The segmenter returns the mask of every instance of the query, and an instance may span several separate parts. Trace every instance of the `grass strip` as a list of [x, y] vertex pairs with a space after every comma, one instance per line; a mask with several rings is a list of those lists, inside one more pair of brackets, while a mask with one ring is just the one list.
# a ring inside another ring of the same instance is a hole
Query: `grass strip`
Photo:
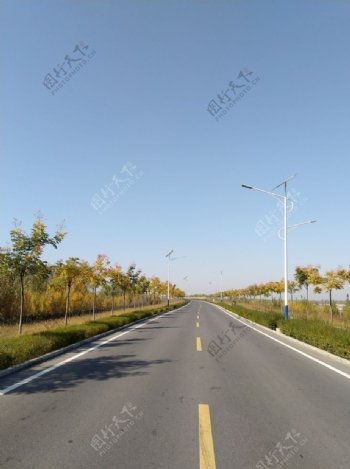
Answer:
[[267, 327], [274, 330], [278, 327], [282, 333], [286, 335], [318, 348], [329, 352], [343, 358], [350, 359], [350, 330], [332, 326], [332, 325], [321, 320], [313, 319], [299, 318], [284, 320], [283, 315], [277, 313], [260, 311], [247, 309], [240, 305], [234, 306], [223, 304], [222, 306], [228, 310], [233, 312], [240, 316]]
[[289, 336], [344, 358], [350, 359], [350, 330], [340, 328], [319, 320], [298, 318], [286, 321], [281, 321], [279, 324], [280, 331]]

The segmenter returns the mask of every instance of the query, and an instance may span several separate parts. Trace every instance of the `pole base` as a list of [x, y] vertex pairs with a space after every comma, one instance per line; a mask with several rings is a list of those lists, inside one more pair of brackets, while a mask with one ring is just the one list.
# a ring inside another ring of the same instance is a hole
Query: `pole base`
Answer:
[[284, 308], [284, 319], [287, 320], [288, 320], [289, 314], [289, 309], [288, 305], [285, 305]]

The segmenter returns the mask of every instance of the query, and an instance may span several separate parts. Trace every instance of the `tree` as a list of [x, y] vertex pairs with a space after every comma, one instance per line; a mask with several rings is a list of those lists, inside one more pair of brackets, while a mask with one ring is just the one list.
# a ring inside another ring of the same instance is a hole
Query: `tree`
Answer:
[[271, 291], [279, 295], [279, 299], [280, 305], [282, 302], [282, 294], [284, 290], [284, 281], [282, 280], [280, 281], [271, 283], [270, 286]]
[[324, 277], [323, 284], [323, 291], [328, 292], [329, 294], [329, 302], [331, 314], [331, 323], [333, 320], [333, 311], [332, 294], [333, 290], [340, 290], [344, 288], [345, 281], [341, 273], [338, 268], [338, 270], [334, 271], [335, 270], [327, 271]]
[[129, 290], [131, 285], [130, 284], [130, 279], [128, 275], [126, 273], [122, 272], [121, 273], [119, 279], [119, 286], [123, 293], [123, 297], [124, 313], [126, 309], [126, 294]]
[[349, 283], [350, 281], [350, 271], [345, 269], [342, 267], [338, 267], [337, 272], [339, 277], [343, 279], [345, 283]]
[[314, 286], [314, 292], [317, 293], [317, 290], [321, 287], [324, 281], [324, 279], [320, 273], [319, 271], [319, 267], [317, 266], [318, 267], [313, 267], [309, 269], [308, 274], [308, 283]]
[[66, 327], [68, 318], [70, 303], [70, 297], [71, 291], [73, 284], [77, 279], [82, 277], [83, 273], [83, 266], [78, 258], [74, 257], [70, 257], [66, 262], [59, 261], [55, 269], [56, 279], [57, 282], [61, 282], [65, 285], [66, 291], [65, 319], [64, 321]]
[[150, 281], [143, 275], [138, 279], [137, 288], [137, 292], [142, 295], [142, 308], [144, 304], [144, 295], [149, 291], [150, 287]]
[[46, 245], [51, 245], [56, 249], [58, 245], [63, 239], [65, 234], [61, 229], [57, 231], [53, 237], [50, 237], [46, 230], [46, 226], [39, 217], [34, 222], [30, 234], [26, 234], [18, 224], [11, 230], [10, 234], [12, 246], [1, 250], [0, 263], [7, 267], [20, 282], [20, 305], [19, 328], [19, 334], [21, 334], [24, 308], [25, 288], [25, 280], [26, 276], [37, 274], [46, 270], [47, 266], [46, 261], [42, 261], [41, 257], [43, 250]]
[[172, 297], [175, 298], [185, 297], [185, 292], [176, 286], [176, 284], [172, 285], [171, 284]]
[[266, 299], [268, 297], [270, 293], [269, 289], [268, 284], [261, 284], [257, 287], [259, 287], [259, 291], [260, 301], [261, 302], [263, 295]]
[[[11, 270], [10, 270], [5, 262], [0, 260], [0, 318], [6, 321], [17, 314], [17, 311], [15, 310], [16, 300], [16, 284], [18, 281], [16, 277]], [[0, 252], [0, 257], [4, 257], [4, 254]]]
[[141, 272], [141, 270], [136, 270], [136, 266], [135, 264], [131, 264], [128, 269], [126, 273], [127, 276], [129, 280], [129, 287], [133, 295], [134, 307], [135, 308], [136, 307], [135, 302], [135, 295], [137, 287], [137, 285]]
[[157, 297], [158, 297], [162, 294], [163, 290], [161, 281], [160, 281], [159, 277], [152, 277], [150, 280], [150, 286], [149, 290], [151, 294], [153, 297], [153, 302], [155, 302]]
[[309, 285], [308, 280], [308, 275], [305, 267], [303, 267], [297, 266], [295, 270], [295, 274], [294, 276], [299, 288], [305, 287], [306, 291], [306, 296], [308, 301], [308, 289]]
[[121, 290], [121, 282], [122, 284], [121, 278], [123, 274], [122, 273], [121, 268], [120, 266], [116, 264], [115, 266], [111, 267], [107, 270], [107, 277], [109, 278], [108, 289], [109, 294], [112, 296], [112, 307], [111, 312], [113, 316], [114, 313], [114, 309], [115, 297], [118, 293], [119, 290]]
[[298, 290], [299, 292], [298, 283], [296, 281], [290, 280], [292, 281], [288, 281], [288, 289], [291, 296], [291, 301], [293, 301], [294, 295]]
[[105, 284], [105, 279], [107, 272], [107, 266], [109, 265], [109, 261], [106, 255], [99, 254], [96, 259], [93, 265], [90, 267], [88, 275], [90, 284], [93, 290], [92, 310], [93, 320], [95, 320], [96, 294], [97, 289]]
[[267, 282], [269, 283], [265, 284], [266, 291], [266, 295], [268, 296], [270, 295], [271, 297], [272, 302], [273, 300], [273, 293], [277, 292], [276, 291], [276, 282]]
[[310, 266], [303, 267], [297, 266], [295, 270], [295, 280], [297, 281], [299, 288], [305, 287], [306, 291], [306, 298], [308, 302], [309, 296], [309, 285], [314, 283], [312, 282], [319, 278], [319, 266], [314, 266], [308, 265]]

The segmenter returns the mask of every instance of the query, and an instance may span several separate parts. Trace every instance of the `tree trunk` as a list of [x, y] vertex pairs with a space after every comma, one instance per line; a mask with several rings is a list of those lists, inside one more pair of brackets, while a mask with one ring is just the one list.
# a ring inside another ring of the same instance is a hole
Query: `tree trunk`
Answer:
[[19, 328], [19, 334], [23, 333], [22, 332], [22, 325], [24, 306], [24, 274], [21, 274], [20, 277], [21, 292], [20, 293], [21, 298], [20, 307]]
[[71, 285], [67, 284], [66, 302], [65, 319], [65, 326], [67, 326], [67, 322], [69, 310], [70, 299], [70, 295]]
[[112, 299], [112, 317], [114, 314], [114, 306], [115, 298], [113, 294]]
[[123, 293], [124, 301], [124, 313], [126, 310], [126, 293], [125, 289]]
[[333, 314], [332, 299], [332, 290], [330, 290], [329, 293], [329, 299], [330, 307], [331, 319], [331, 323], [333, 323]]
[[308, 289], [309, 285], [307, 283], [306, 285], [306, 299], [308, 302], [309, 298], [309, 293]]

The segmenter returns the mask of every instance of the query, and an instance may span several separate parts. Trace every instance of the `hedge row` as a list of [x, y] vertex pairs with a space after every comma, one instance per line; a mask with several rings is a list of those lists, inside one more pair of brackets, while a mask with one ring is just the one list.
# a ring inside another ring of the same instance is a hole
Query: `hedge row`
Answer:
[[278, 327], [279, 322], [283, 320], [283, 315], [278, 313], [270, 312], [264, 312], [256, 310], [247, 309], [239, 305], [233, 306], [226, 304], [222, 305], [227, 309], [239, 315], [240, 316], [267, 327], [274, 330]]

